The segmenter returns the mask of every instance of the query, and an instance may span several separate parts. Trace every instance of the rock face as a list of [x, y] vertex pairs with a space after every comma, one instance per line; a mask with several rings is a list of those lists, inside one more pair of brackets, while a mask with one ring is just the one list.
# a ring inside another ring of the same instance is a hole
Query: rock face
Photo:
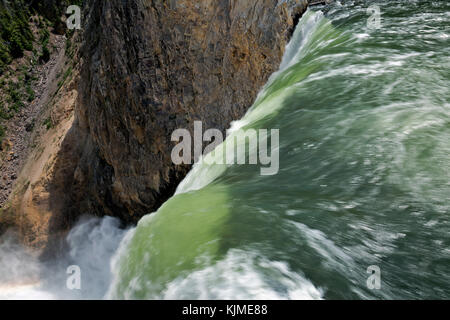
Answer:
[[215, 128], [224, 131], [232, 121], [240, 118], [251, 105], [261, 87], [278, 67], [286, 45], [298, 19], [307, 7], [307, 0], [91, 0], [85, 33], [78, 105], [75, 124], [79, 137], [79, 161], [69, 188], [71, 201], [81, 213], [117, 215], [127, 222], [135, 222], [142, 216], [155, 210], [172, 195], [177, 185], [187, 173], [190, 167], [173, 165], [170, 156], [174, 144], [171, 140], [171, 133], [178, 128], [193, 130], [193, 121], [202, 121], [204, 129]]

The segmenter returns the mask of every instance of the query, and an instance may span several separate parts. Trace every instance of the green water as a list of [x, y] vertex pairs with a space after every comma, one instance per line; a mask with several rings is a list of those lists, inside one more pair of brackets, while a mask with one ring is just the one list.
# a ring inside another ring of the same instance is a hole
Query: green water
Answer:
[[[275, 176], [261, 176], [259, 166], [243, 165], [225, 166], [198, 164], [179, 187], [178, 193], [157, 212], [144, 218], [121, 245], [115, 267], [115, 278], [109, 294], [110, 298], [250, 299], [257, 298], [280, 299], [353, 299], [450, 298], [450, 74], [449, 69], [450, 5], [448, 1], [396, 1], [343, 1], [330, 7], [325, 13], [309, 11], [302, 19], [287, 50], [280, 72], [274, 74], [247, 115], [233, 127], [280, 129], [280, 172]], [[381, 289], [372, 291], [367, 285], [367, 268], [373, 264], [381, 268]], [[381, 9], [381, 29], [367, 28], [367, 7], [376, 3]]]

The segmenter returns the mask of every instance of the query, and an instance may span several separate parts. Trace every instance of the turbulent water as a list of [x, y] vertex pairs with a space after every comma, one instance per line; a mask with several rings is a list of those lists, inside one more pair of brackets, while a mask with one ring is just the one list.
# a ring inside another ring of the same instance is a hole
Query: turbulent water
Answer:
[[[245, 117], [231, 126], [238, 135], [237, 128], [280, 129], [280, 171], [274, 176], [262, 176], [258, 166], [197, 164], [179, 187], [176, 195], [166, 202], [157, 213], [144, 217], [136, 228], [128, 231], [119, 230], [113, 220], [83, 222], [71, 233], [72, 245], [71, 262], [82, 264], [83, 283], [90, 282], [77, 297], [170, 299], [355, 299], [450, 298], [450, 59], [448, 53], [450, 41], [450, 3], [446, 1], [348, 1], [336, 2], [323, 11], [309, 10], [302, 18], [286, 51], [280, 70], [272, 76]], [[380, 290], [371, 290], [367, 284], [369, 266], [378, 266], [381, 271]], [[373, 28], [367, 7], [378, 4], [381, 15], [380, 29]], [[45, 297], [65, 297], [66, 291], [56, 292], [43, 284], [32, 287]], [[97, 234], [102, 241], [86, 241], [91, 234]], [[91, 262], [93, 255], [103, 263]], [[88, 243], [98, 244], [94, 250]]]

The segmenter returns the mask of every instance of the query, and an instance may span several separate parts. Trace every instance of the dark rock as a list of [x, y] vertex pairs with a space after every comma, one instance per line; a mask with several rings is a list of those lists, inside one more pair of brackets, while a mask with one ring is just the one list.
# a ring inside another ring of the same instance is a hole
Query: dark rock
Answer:
[[179, 127], [193, 130], [193, 121], [203, 121], [204, 129], [215, 128], [225, 131], [231, 122], [243, 116], [270, 75], [277, 70], [295, 23], [306, 9], [307, 0], [261, 0], [257, 1], [241, 0], [152, 0], [146, 1], [90, 0], [82, 59], [81, 77], [75, 129], [79, 142], [79, 158], [71, 188], [71, 200], [77, 211], [118, 216], [128, 222], [135, 222], [142, 216], [155, 210], [171, 196], [188, 171], [190, 166], [175, 166], [169, 157], [174, 144], [170, 140], [172, 132]]
[[34, 121], [31, 121], [29, 122], [25, 125], [25, 128], [27, 132], [31, 132], [33, 130], [35, 122], [34, 124]]

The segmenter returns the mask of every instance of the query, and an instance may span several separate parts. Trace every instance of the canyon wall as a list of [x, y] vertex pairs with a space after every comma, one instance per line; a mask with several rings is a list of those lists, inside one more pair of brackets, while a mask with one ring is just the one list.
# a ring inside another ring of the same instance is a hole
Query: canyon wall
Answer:
[[[173, 194], [178, 184], [191, 168], [187, 165], [175, 166], [171, 160], [171, 151], [175, 144], [171, 139], [172, 132], [179, 128], [193, 129], [194, 121], [203, 121], [203, 129], [216, 128], [224, 132], [233, 120], [241, 118], [254, 101], [258, 92], [272, 73], [278, 69], [286, 46], [297, 23], [307, 6], [307, 0], [90, 0], [86, 5], [79, 33], [81, 48], [70, 55], [73, 76], [61, 88], [42, 117], [51, 117], [53, 126], [34, 143], [37, 147], [30, 154], [19, 177], [8, 205], [0, 213], [0, 232], [8, 227], [17, 229], [25, 244], [38, 248], [47, 247], [47, 252], [55, 251], [49, 243], [59, 246], [59, 239], [82, 214], [116, 216], [126, 223], [135, 223], [144, 215], [154, 211]], [[67, 67], [53, 73], [65, 74]]]
[[178, 128], [193, 130], [193, 121], [203, 121], [204, 129], [215, 128], [224, 131], [232, 121], [240, 118], [252, 104], [258, 92], [272, 73], [278, 69], [287, 43], [301, 14], [306, 10], [307, 1], [299, 0], [280, 1], [276, 0], [151, 0], [143, 1], [95, 0], [90, 3], [89, 21], [85, 33], [76, 125], [83, 143], [80, 160], [75, 172], [72, 200], [82, 212], [115, 215], [129, 222], [135, 222], [143, 215], [155, 210], [172, 195], [178, 183], [183, 179], [190, 167], [173, 165], [170, 156], [174, 144], [170, 139], [173, 131]]

